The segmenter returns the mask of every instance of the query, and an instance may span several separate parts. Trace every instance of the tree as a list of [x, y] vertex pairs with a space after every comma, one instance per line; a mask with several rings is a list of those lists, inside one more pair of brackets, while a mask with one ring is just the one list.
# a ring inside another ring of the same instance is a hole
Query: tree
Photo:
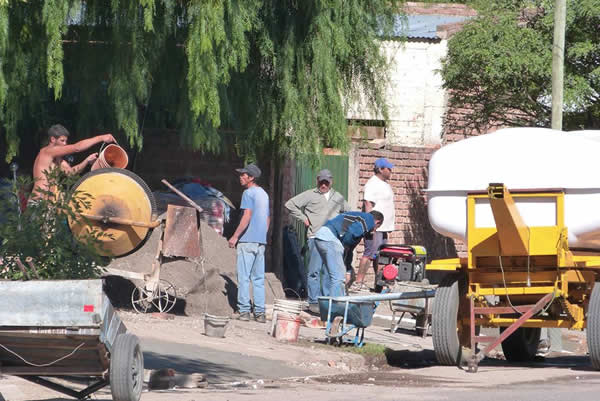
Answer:
[[391, 34], [401, 1], [395, 0], [262, 0], [140, 0], [136, 1], [94, 0], [0, 0], [0, 118], [7, 144], [7, 161], [18, 153], [20, 140], [30, 140], [31, 134], [59, 120], [79, 132], [102, 128], [122, 133], [131, 145], [139, 148], [143, 146], [142, 126], [178, 128], [182, 142], [197, 150], [218, 151], [225, 140], [232, 142], [240, 154], [251, 157], [263, 151], [276, 156], [317, 154], [323, 145], [343, 147], [347, 144], [345, 110], [361, 94], [369, 107], [386, 116], [383, 88], [386, 80], [386, 63], [376, 44], [378, 37]]
[[[469, 23], [448, 42], [448, 54], [443, 63], [442, 73], [445, 88], [451, 91], [449, 108], [472, 109], [472, 113], [466, 115], [467, 128], [479, 130], [491, 125], [518, 126], [551, 126], [551, 80], [553, 32], [553, 12], [554, 0], [503, 0], [493, 2], [479, 1], [474, 4], [480, 15]], [[567, 1], [567, 21], [564, 80], [565, 84], [563, 126], [565, 130], [600, 127], [600, 106], [599, 102], [600, 78], [600, 32], [597, 28], [600, 23], [600, 2], [593, 0]]]

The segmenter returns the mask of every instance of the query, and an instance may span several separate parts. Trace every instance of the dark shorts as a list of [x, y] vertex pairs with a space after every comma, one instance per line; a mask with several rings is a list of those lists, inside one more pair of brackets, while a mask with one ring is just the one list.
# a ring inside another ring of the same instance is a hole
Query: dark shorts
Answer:
[[376, 254], [380, 246], [387, 243], [388, 236], [388, 232], [379, 232], [377, 231], [369, 236], [365, 236], [363, 257], [368, 257], [371, 259], [375, 259]]

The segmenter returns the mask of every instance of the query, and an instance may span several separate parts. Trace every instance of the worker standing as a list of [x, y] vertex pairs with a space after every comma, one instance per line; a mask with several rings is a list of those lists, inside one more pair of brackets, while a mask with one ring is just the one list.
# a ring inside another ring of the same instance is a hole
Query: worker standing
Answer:
[[370, 213], [360, 212], [346, 212], [341, 214], [325, 223], [315, 234], [315, 246], [321, 257], [324, 262], [326, 273], [329, 277], [329, 295], [333, 297], [341, 296], [345, 295], [345, 274], [344, 251], [354, 249], [364, 236], [380, 227], [384, 220], [384, 216], [380, 212], [372, 210]]
[[388, 236], [394, 230], [395, 224], [395, 217], [394, 194], [392, 187], [388, 182], [391, 177], [393, 165], [390, 161], [385, 158], [378, 158], [374, 164], [374, 175], [366, 182], [364, 189], [363, 211], [368, 212], [375, 210], [381, 212], [384, 218], [383, 224], [371, 235], [365, 237], [363, 255], [360, 260], [358, 272], [356, 276], [356, 280], [349, 289], [350, 292], [357, 292], [368, 288], [364, 282], [369, 263], [372, 263], [377, 274], [377, 266], [374, 265], [377, 251], [381, 245], [387, 243]]
[[233, 235], [228, 242], [231, 248], [237, 247], [237, 266], [238, 294], [237, 301], [239, 313], [238, 320], [249, 321], [251, 316], [251, 307], [249, 290], [250, 282], [252, 283], [254, 300], [254, 318], [257, 322], [265, 323], [265, 290], [264, 286], [265, 274], [265, 265], [264, 254], [270, 220], [269, 203], [269, 198], [266, 192], [255, 182], [261, 175], [261, 170], [254, 164], [248, 164], [244, 168], [235, 170], [239, 173], [240, 184], [245, 188], [243, 193], [240, 208], [244, 210], [239, 224]]
[[317, 297], [328, 294], [329, 284], [328, 275], [324, 275], [321, 281], [323, 261], [315, 246], [315, 234], [326, 222], [340, 213], [351, 210], [343, 195], [333, 189], [333, 176], [327, 168], [318, 172], [316, 179], [317, 183], [316, 188], [305, 191], [288, 200], [284, 205], [293, 217], [303, 222], [307, 230], [307, 239], [309, 259], [308, 272], [305, 277], [308, 296], [309, 309], [314, 312], [318, 312]]

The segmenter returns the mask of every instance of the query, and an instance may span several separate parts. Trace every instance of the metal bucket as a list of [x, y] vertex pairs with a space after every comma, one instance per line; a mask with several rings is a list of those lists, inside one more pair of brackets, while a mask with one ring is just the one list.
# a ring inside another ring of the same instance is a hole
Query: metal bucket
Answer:
[[92, 171], [101, 168], [113, 167], [114, 168], [126, 168], [128, 164], [128, 156], [124, 149], [119, 146], [115, 144], [108, 144], [104, 149], [100, 151], [99, 156], [93, 164], [91, 168]]
[[212, 337], [218, 337], [222, 338], [225, 337], [225, 334], [230, 318], [226, 316], [216, 316], [205, 313], [204, 318], [205, 335]]

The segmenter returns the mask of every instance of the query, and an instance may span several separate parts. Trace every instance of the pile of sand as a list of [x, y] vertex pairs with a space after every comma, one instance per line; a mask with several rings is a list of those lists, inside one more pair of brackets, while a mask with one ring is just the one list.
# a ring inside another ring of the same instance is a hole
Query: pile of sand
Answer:
[[[169, 282], [176, 288], [178, 298], [173, 312], [192, 316], [207, 313], [222, 316], [230, 316], [236, 309], [237, 289], [236, 250], [229, 248], [227, 240], [205, 223], [200, 221], [203, 257], [198, 260], [188, 260], [180, 258], [163, 258], [160, 274], [160, 278]], [[115, 259], [106, 267], [132, 272], [149, 273], [157, 253], [161, 230], [156, 228], [142, 247], [130, 255]], [[105, 290], [115, 307], [131, 308], [131, 292], [135, 286], [143, 285], [143, 281], [131, 280], [116, 276], [107, 276]], [[267, 303], [272, 303], [274, 298], [283, 294], [280, 283], [270, 273], [265, 283]]]

